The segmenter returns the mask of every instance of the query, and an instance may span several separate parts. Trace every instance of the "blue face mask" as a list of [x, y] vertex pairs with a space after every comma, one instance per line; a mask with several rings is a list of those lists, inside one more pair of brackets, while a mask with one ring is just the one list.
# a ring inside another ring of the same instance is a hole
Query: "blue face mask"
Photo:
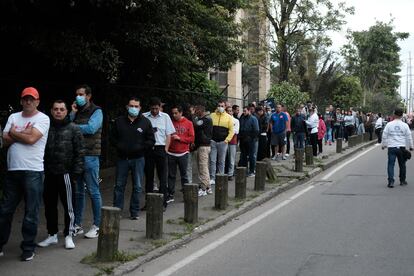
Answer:
[[132, 117], [137, 117], [139, 113], [140, 109], [135, 107], [128, 107], [128, 114]]
[[76, 104], [81, 107], [83, 107], [86, 103], [86, 97], [84, 96], [76, 96]]

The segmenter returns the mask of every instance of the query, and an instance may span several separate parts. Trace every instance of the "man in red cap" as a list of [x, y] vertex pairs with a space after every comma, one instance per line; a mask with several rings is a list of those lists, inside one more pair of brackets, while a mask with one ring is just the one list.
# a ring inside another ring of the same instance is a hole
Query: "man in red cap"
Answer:
[[38, 91], [32, 87], [28, 87], [22, 91], [20, 100], [23, 110], [10, 115], [3, 133], [4, 145], [9, 147], [7, 159], [8, 170], [6, 176], [4, 186], [4, 196], [0, 206], [0, 257], [3, 256], [3, 247], [9, 239], [13, 215], [17, 206], [22, 198], [24, 198], [25, 204], [25, 212], [22, 227], [23, 240], [20, 247], [23, 251], [21, 258], [22, 261], [29, 261], [33, 259], [36, 245], [35, 241], [37, 233], [38, 220], [39, 216], [39, 208], [41, 203], [43, 191], [43, 177], [44, 173], [43, 160], [48, 134], [50, 123], [49, 117], [37, 110], [40, 101]]

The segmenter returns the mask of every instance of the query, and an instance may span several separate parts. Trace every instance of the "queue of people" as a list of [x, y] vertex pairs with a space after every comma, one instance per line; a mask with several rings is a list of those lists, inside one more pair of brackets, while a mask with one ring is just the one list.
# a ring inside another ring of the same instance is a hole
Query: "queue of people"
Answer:
[[[117, 157], [112, 205], [124, 210], [125, 190], [129, 173], [131, 174], [132, 190], [129, 207], [130, 220], [138, 220], [141, 211], [147, 210], [145, 205], [141, 208], [140, 198], [145, 175], [145, 193], [155, 192], [155, 171], [158, 179], [158, 192], [164, 195], [164, 209], [174, 201], [178, 167], [180, 177], [181, 191], [185, 184], [194, 182], [192, 176], [193, 162], [198, 171], [199, 197], [211, 195], [216, 175], [227, 173], [229, 180], [234, 180], [235, 165], [247, 167], [248, 177], [255, 176], [256, 162], [267, 157], [282, 162], [289, 157], [292, 135], [294, 148], [302, 148], [307, 144], [312, 145], [314, 157], [323, 152], [323, 139], [329, 147], [338, 138], [347, 138], [357, 132], [370, 132], [371, 140], [373, 129], [380, 137], [384, 124], [381, 115], [336, 109], [330, 106], [325, 109], [325, 114], [318, 114], [317, 106], [309, 102], [298, 107], [292, 117], [283, 104], [277, 104], [274, 113], [269, 106], [252, 103], [242, 108], [219, 100], [215, 110], [209, 113], [203, 105], [191, 106], [191, 111], [187, 114], [181, 105], [173, 106], [169, 111], [171, 115], [163, 112], [161, 100], [153, 97], [149, 102], [149, 112], [143, 112], [140, 99], [132, 96], [126, 103], [124, 114], [114, 120], [111, 128], [110, 139], [116, 150]], [[64, 211], [64, 236], [66, 250], [75, 248], [74, 237], [81, 235], [91, 239], [98, 237], [101, 218], [102, 197], [100, 191], [99, 178], [103, 116], [102, 109], [92, 102], [92, 89], [87, 85], [80, 85], [75, 91], [75, 101], [69, 108], [63, 100], [53, 101], [49, 117], [38, 110], [40, 95], [34, 87], [25, 88], [21, 94], [22, 111], [10, 115], [4, 130], [2, 143], [8, 147], [8, 170], [4, 187], [4, 197], [0, 207], [0, 256], [3, 255], [3, 247], [9, 239], [13, 214], [22, 198], [25, 202], [25, 211], [22, 227], [21, 259], [26, 262], [33, 259], [36, 246], [45, 247], [58, 243], [58, 198], [62, 203]], [[48, 236], [36, 244], [40, 204], [44, 202]], [[93, 220], [88, 231], [84, 230], [83, 219], [86, 193], [91, 201]], [[240, 159], [236, 162], [237, 146], [240, 148]], [[384, 131], [385, 140], [389, 143], [387, 127]], [[400, 158], [389, 149], [390, 155]]]

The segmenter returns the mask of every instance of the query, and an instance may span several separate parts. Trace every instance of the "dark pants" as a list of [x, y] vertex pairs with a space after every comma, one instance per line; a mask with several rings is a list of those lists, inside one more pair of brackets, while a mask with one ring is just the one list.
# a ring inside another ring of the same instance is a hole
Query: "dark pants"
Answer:
[[318, 139], [318, 150], [319, 154], [323, 152], [323, 139]]
[[238, 166], [244, 167], [248, 167], [248, 173], [255, 173], [255, 171], [256, 161], [254, 157], [255, 155], [254, 151], [255, 149], [255, 145], [256, 139], [245, 142], [240, 141], [240, 151], [241, 149], [239, 164], [238, 162]]
[[305, 134], [304, 132], [296, 132], [293, 137], [294, 143], [294, 148], [298, 148], [302, 149], [304, 148], [304, 144]]
[[167, 190], [167, 155], [165, 151], [165, 146], [155, 146], [153, 150], [148, 151], [145, 157], [145, 178], [146, 176], [145, 191], [147, 193], [152, 193], [154, 185], [154, 170], [156, 166], [160, 186], [158, 192], [164, 195], [164, 202], [166, 202], [168, 193]]
[[375, 129], [375, 133], [377, 136], [377, 142], [380, 144], [382, 141], [382, 128], [377, 128]]
[[[274, 153], [272, 154], [271, 136], [272, 133], [273, 132], [269, 131], [267, 133], [267, 142], [266, 153], [266, 157], [269, 158], [273, 156], [274, 154]], [[273, 146], [273, 150], [274, 152], [274, 148]]]
[[339, 138], [343, 138], [342, 129], [341, 131], [341, 126], [339, 125], [334, 125], [333, 129], [333, 133], [332, 135], [333, 141]]
[[373, 126], [372, 125], [368, 127], [366, 127], [366, 130], [369, 134], [369, 140], [371, 141], [373, 138]]
[[291, 133], [292, 132], [288, 131], [286, 133], [286, 154], [289, 154], [290, 152], [290, 137]]
[[267, 157], [267, 153], [266, 151], [268, 143], [268, 141], [267, 136], [264, 136], [260, 135], [259, 138], [258, 144], [257, 161], [260, 161]]
[[116, 178], [115, 182], [114, 193], [113, 206], [122, 209], [124, 208], [124, 195], [129, 171], [131, 171], [132, 189], [130, 201], [130, 207], [129, 209], [131, 217], [135, 217], [138, 216], [139, 210], [139, 200], [140, 194], [142, 190], [142, 182], [144, 171], [145, 161], [144, 156], [140, 158], [125, 160], [118, 160], [116, 167]]
[[74, 211], [73, 206], [75, 190], [75, 185], [71, 181], [69, 174], [51, 174], [47, 173], [49, 174], [45, 174], [44, 189], [43, 195], [45, 210], [45, 218], [46, 216], [48, 234], [53, 235], [58, 233], [58, 208], [57, 210], [58, 199], [59, 197], [64, 209], [64, 219], [65, 225], [64, 232], [64, 236], [72, 235], [74, 231]]
[[353, 135], [354, 133], [354, 126], [352, 125], [347, 125], [349, 126], [345, 126], [345, 140], [348, 141], [349, 137]]
[[406, 161], [404, 157], [403, 158], [403, 153], [401, 149], [400, 148], [392, 147], [393, 148], [388, 148], [388, 164], [387, 168], [388, 174], [388, 181], [390, 182], [394, 182], [394, 170], [395, 160], [398, 159], [399, 168], [400, 170], [399, 177], [400, 181], [405, 181], [406, 179]]
[[3, 189], [4, 195], [3, 199], [0, 205], [0, 249], [6, 244], [9, 238], [11, 229], [11, 225], [14, 213], [21, 200], [24, 199], [25, 205], [25, 212], [22, 225], [22, 230], [23, 240], [20, 247], [24, 251], [33, 252], [36, 246], [35, 241], [38, 226], [39, 214], [39, 208], [41, 203], [43, 191], [43, 180], [44, 176], [43, 172], [29, 171], [8, 171], [6, 175]]
[[310, 143], [312, 146], [313, 152], [313, 156], [317, 156], [318, 148], [317, 150], [318, 138], [318, 133], [312, 133], [314, 134], [310, 134]]
[[187, 174], [188, 160], [188, 153], [184, 155], [179, 157], [171, 155], [168, 155], [168, 193], [170, 196], [174, 196], [175, 192], [175, 184], [176, 180], [177, 166], [178, 166], [180, 172], [181, 180], [181, 187], [184, 188], [183, 184], [187, 184], [189, 183]]

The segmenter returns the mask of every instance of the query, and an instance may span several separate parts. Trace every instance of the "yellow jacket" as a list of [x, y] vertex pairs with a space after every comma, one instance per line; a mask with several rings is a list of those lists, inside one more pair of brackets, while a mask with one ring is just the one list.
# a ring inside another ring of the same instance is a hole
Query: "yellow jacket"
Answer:
[[210, 115], [212, 120], [213, 126], [212, 140], [219, 142], [226, 141], [224, 142], [229, 143], [231, 139], [232, 139], [234, 134], [233, 117], [227, 113], [226, 112], [222, 113], [220, 113], [216, 111]]

